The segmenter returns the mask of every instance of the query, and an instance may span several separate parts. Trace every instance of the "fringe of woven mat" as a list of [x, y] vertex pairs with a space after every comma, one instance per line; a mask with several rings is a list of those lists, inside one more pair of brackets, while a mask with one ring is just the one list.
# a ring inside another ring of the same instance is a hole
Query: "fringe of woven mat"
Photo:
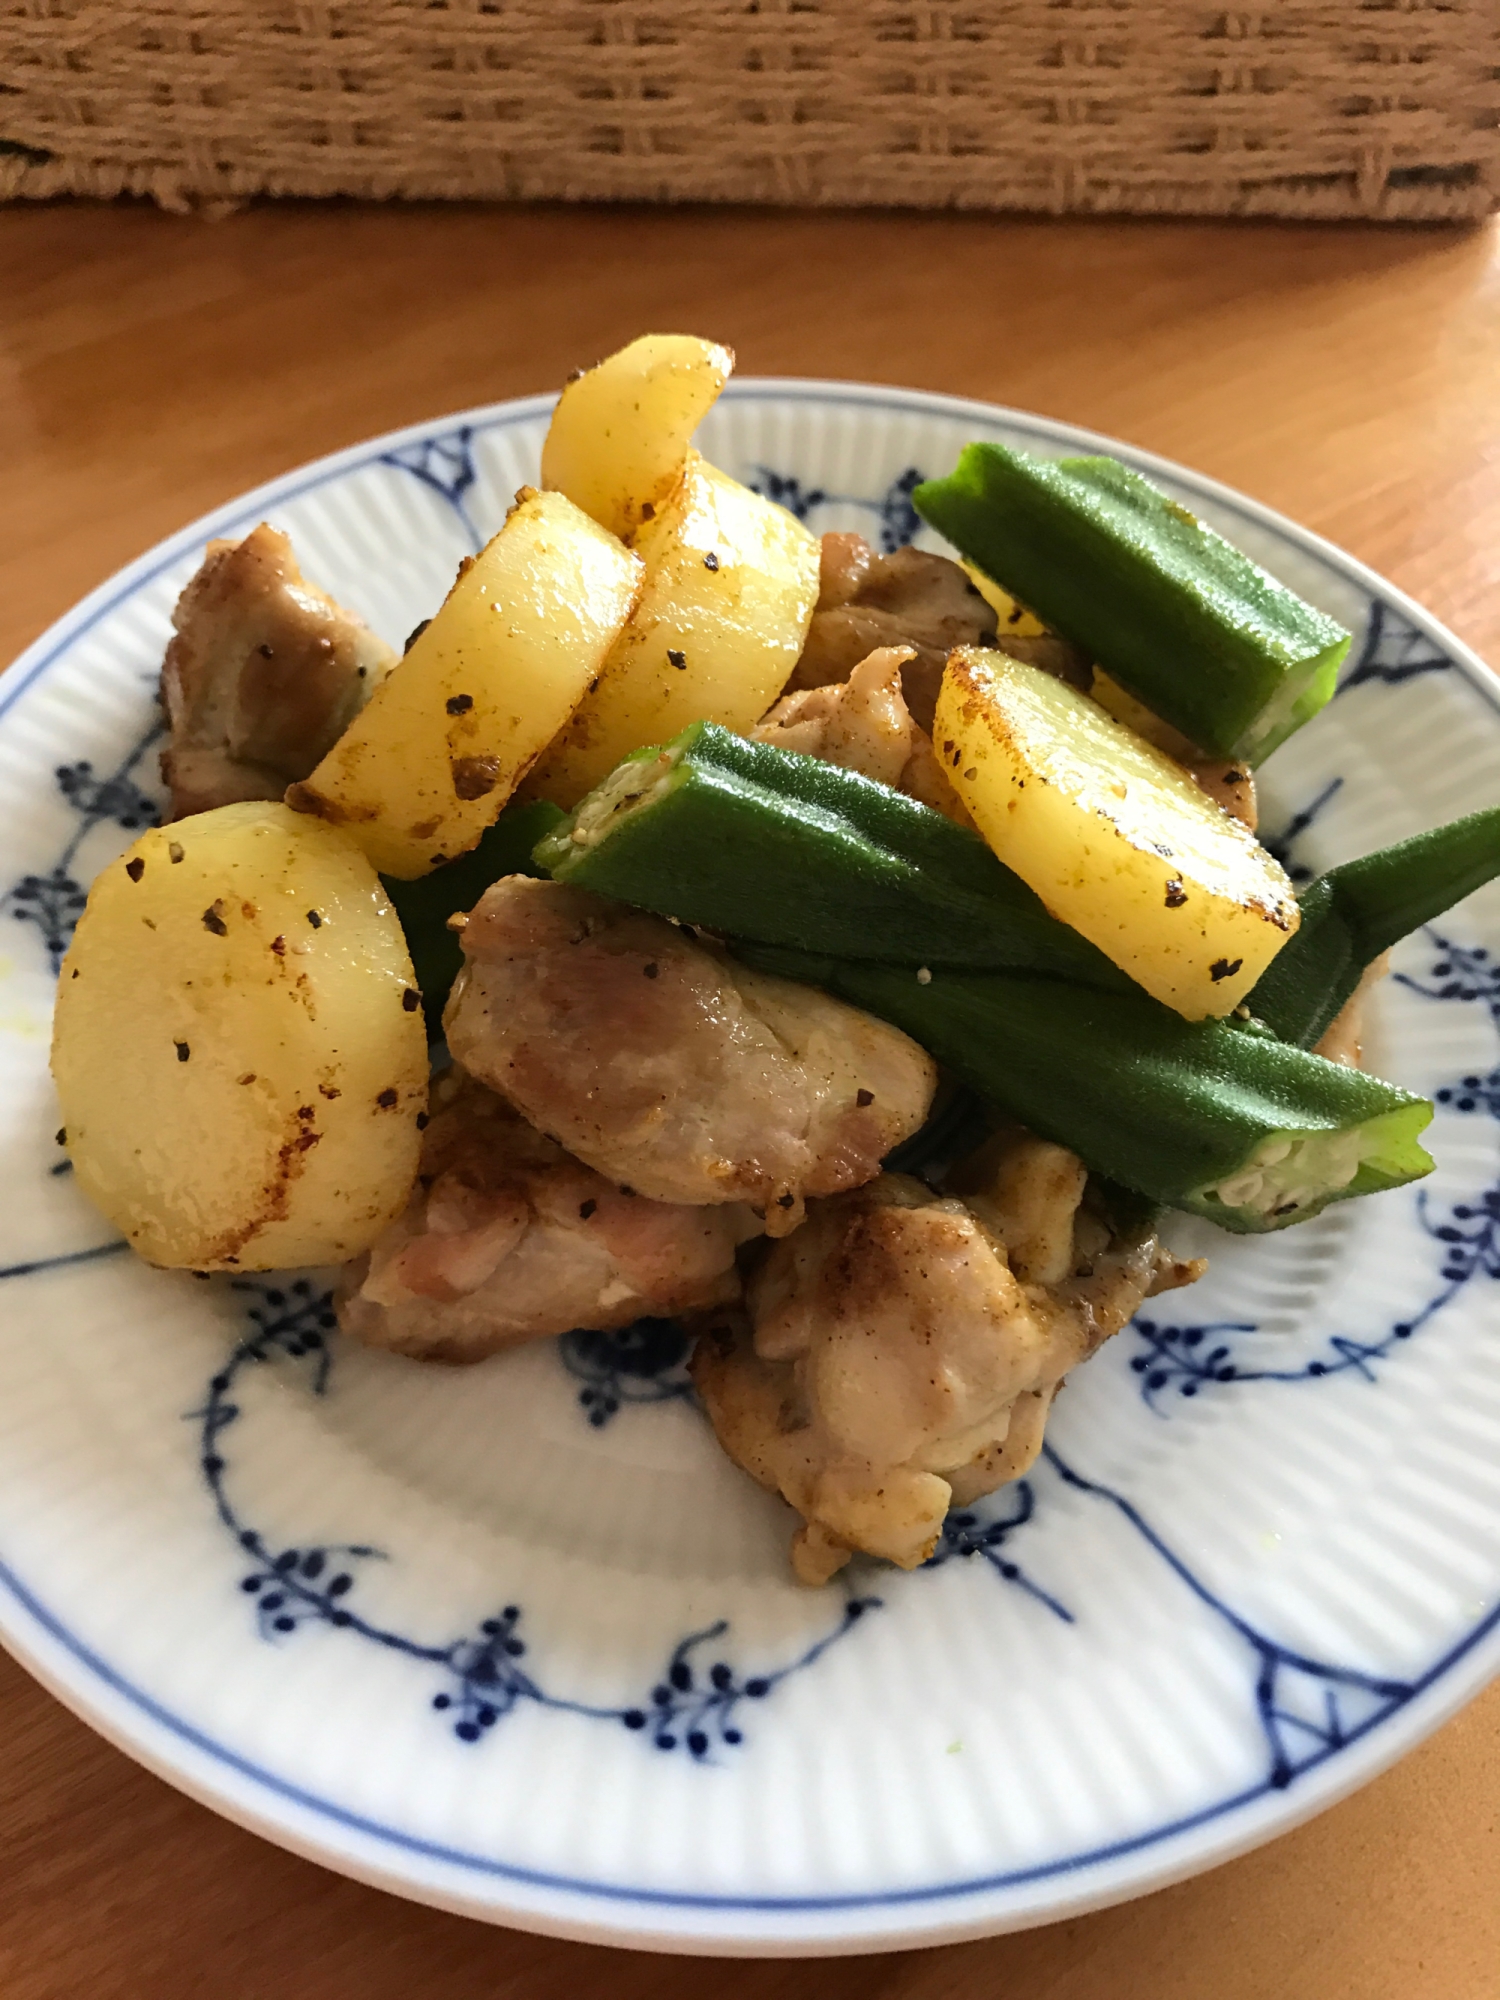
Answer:
[[971, 6], [901, 6], [870, 0], [369, 0], [329, 6], [242, 0], [31, 0], [0, 17], [0, 197], [146, 195], [168, 209], [220, 212], [261, 194], [385, 198], [709, 201], [1433, 221], [1473, 220], [1500, 205], [1500, 4], [1495, 0], [1294, 0], [1239, 14], [1176, 0], [972, 0]]

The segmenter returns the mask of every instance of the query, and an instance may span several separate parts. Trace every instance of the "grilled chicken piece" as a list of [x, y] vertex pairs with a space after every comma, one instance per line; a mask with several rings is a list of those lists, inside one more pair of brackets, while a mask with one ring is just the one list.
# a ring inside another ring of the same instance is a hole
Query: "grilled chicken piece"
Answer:
[[1315, 1052], [1328, 1060], [1352, 1068], [1363, 1068], [1363, 1044], [1367, 1006], [1374, 989], [1389, 972], [1390, 953], [1381, 954], [1366, 967], [1354, 991], [1315, 1045]]
[[846, 681], [793, 692], [779, 700], [752, 733], [753, 739], [841, 766], [905, 792], [964, 824], [973, 824], [932, 750], [931, 738], [912, 721], [903, 696], [902, 669], [917, 656], [913, 646], [877, 648], [855, 667]]
[[[748, 1313], [717, 1316], [694, 1352], [693, 1379], [728, 1455], [805, 1516], [792, 1548], [793, 1570], [804, 1583], [822, 1583], [858, 1549], [912, 1569], [930, 1557], [950, 1505], [969, 1503], [1026, 1472], [1040, 1448], [1048, 1407], [1064, 1375], [1128, 1320], [1158, 1279], [1189, 1283], [1203, 1268], [1162, 1261], [1154, 1236], [1144, 1230], [1115, 1241], [1104, 1228], [1095, 1249], [1075, 1227], [1085, 1177], [1076, 1159], [1025, 1135], [1017, 1139], [994, 1197], [940, 1198], [918, 1182], [893, 1174], [858, 1192], [816, 1205], [805, 1227], [773, 1247], [748, 1288]], [[1019, 1270], [1056, 1272], [1055, 1283], [1024, 1280]], [[1014, 1229], [1011, 1247], [995, 1225], [1003, 1219]]]
[[175, 819], [239, 800], [280, 799], [289, 784], [308, 777], [397, 657], [362, 621], [303, 578], [287, 535], [263, 523], [237, 544], [223, 540], [210, 543], [203, 563], [178, 599], [160, 685], [171, 739], [161, 758]]
[[899, 1031], [817, 991], [747, 970], [667, 921], [556, 883], [511, 876], [491, 886], [463, 926], [464, 961], [444, 1019], [454, 1057], [577, 1156], [609, 1178], [661, 1201], [695, 1204], [749, 1201], [764, 1209], [768, 1233], [784, 1234], [801, 1220], [803, 1197], [859, 1186], [874, 1177], [885, 1154], [922, 1125], [935, 1088], [936, 1070], [927, 1054]]
[[612, 1330], [646, 1316], [666, 1316], [726, 1304], [740, 1295], [735, 1248], [763, 1227], [743, 1204], [691, 1208], [624, 1193], [521, 1119], [501, 1099], [459, 1072], [449, 1072], [436, 1087], [432, 1121], [425, 1136], [419, 1182], [406, 1209], [365, 1257], [350, 1265], [336, 1303], [342, 1330], [368, 1345], [444, 1362], [471, 1362], [521, 1342], [576, 1329]]
[[930, 735], [935, 705], [948, 652], [956, 646], [994, 646], [1086, 688], [1090, 680], [1087, 665], [1070, 645], [1052, 636], [1019, 637], [997, 630], [997, 616], [958, 564], [942, 556], [908, 547], [878, 556], [857, 535], [833, 534], [823, 536], [820, 594], [803, 652], [787, 684], [787, 693], [842, 682], [875, 648], [910, 646], [914, 655], [902, 674], [907, 709], [919, 728]]

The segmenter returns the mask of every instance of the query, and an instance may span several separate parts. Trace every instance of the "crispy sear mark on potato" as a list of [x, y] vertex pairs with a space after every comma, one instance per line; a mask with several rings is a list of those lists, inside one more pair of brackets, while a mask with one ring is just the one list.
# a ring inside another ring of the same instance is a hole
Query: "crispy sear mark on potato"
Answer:
[[303, 577], [287, 536], [263, 523], [240, 542], [214, 541], [173, 612], [174, 633], [162, 666], [162, 694], [171, 737], [161, 759], [175, 820], [237, 800], [279, 799], [290, 783], [306, 779], [397, 657], [361, 620]]
[[[501, 762], [497, 756], [477, 755], [454, 758], [450, 766], [455, 794], [460, 799], [471, 801], [484, 797], [495, 788], [500, 776]], [[436, 829], [438, 822], [433, 822], [420, 832], [415, 827], [412, 832], [420, 837], [429, 837]]]

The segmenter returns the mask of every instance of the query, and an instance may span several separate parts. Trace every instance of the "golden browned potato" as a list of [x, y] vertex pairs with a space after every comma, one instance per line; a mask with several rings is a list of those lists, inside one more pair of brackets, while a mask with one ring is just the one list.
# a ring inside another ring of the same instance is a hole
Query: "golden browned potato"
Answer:
[[561, 393], [542, 452], [543, 486], [560, 490], [600, 524], [627, 540], [664, 505], [681, 476], [691, 438], [729, 378], [735, 362], [732, 350], [691, 335], [646, 335], [571, 379]]
[[961, 557], [959, 564], [984, 600], [996, 612], [1000, 631], [1019, 637], [1033, 637], [1045, 635], [1047, 628], [1034, 615], [1027, 611], [1001, 586], [977, 565]]
[[405, 1203], [416, 1172], [428, 1077], [425, 1031], [403, 933], [371, 864], [348, 836], [272, 802], [233, 804], [148, 832], [97, 878], [62, 970], [51, 1053], [67, 1144], [79, 1185], [150, 1263], [199, 1269], [264, 1269], [344, 1260], [365, 1250]]
[[1210, 799], [1175, 761], [1112, 718], [1082, 691], [1001, 653], [962, 649], [949, 657], [933, 730], [936, 751], [965, 805], [994, 852], [1035, 890], [1053, 913], [1093, 942], [1153, 995], [1189, 1019], [1227, 1015], [1246, 995], [1301, 921], [1291, 882], [1246, 826]]
[[696, 720], [707, 719], [744, 734], [780, 694], [802, 650], [818, 591], [820, 550], [818, 540], [790, 514], [689, 452], [681, 483], [633, 542], [647, 569], [639, 603], [604, 665], [599, 681], [539, 764], [527, 789], [569, 809], [633, 749], [666, 739]]
[[437, 614], [307, 780], [288, 789], [287, 804], [347, 829], [382, 873], [411, 880], [474, 846], [522, 777], [569, 717], [600, 670], [637, 599], [642, 563], [563, 495], [524, 489], [500, 533], [464, 568]]

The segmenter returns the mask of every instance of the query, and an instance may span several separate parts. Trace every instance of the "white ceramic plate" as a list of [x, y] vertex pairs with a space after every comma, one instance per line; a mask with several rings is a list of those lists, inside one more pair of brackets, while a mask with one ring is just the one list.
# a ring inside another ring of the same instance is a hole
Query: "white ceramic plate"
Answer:
[[[951, 1521], [936, 1560], [914, 1575], [859, 1564], [846, 1589], [799, 1590], [786, 1569], [790, 1515], [728, 1465], [688, 1398], [676, 1344], [571, 1337], [463, 1371], [431, 1370], [331, 1340], [323, 1281], [217, 1283], [152, 1272], [122, 1254], [66, 1177], [46, 1063], [52, 972], [89, 878], [156, 809], [154, 684], [173, 602], [209, 537], [269, 519], [291, 532], [308, 572], [399, 642], [535, 471], [549, 403], [536, 398], [397, 434], [277, 481], [164, 544], [83, 603], [0, 681], [0, 819], [7, 921], [1, 1008], [0, 1631], [17, 1656], [81, 1715], [147, 1765], [241, 1823], [348, 1873], [453, 1910], [569, 1935], [692, 1951], [855, 1951], [981, 1934], [1080, 1912], [1199, 1871], [1296, 1823], [1381, 1770], [1478, 1690], [1500, 1660], [1500, 1363], [1492, 1323], [1499, 1222], [1500, 893], [1489, 891], [1404, 947], [1379, 1003], [1372, 1066], [1439, 1099], [1431, 1180], [1257, 1243], [1201, 1231], [1215, 1268], [1196, 1290], [1158, 1303], [1072, 1380], [1034, 1476]], [[1113, 444], [1357, 634], [1341, 695], [1265, 772], [1266, 821], [1294, 867], [1311, 870], [1495, 799], [1500, 717], [1486, 672], [1428, 616], [1337, 550], [1214, 484]], [[704, 428], [705, 452], [823, 528], [851, 526], [893, 547], [917, 531], [908, 492], [979, 435], [1061, 452], [1103, 442], [1037, 418], [900, 391], [811, 383], [736, 383]]]

